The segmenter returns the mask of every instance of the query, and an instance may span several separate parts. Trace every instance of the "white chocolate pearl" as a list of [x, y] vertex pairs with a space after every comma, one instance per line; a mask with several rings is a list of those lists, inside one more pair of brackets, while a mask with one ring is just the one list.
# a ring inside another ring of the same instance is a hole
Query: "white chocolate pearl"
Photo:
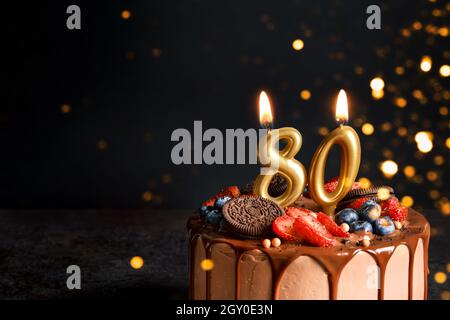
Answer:
[[395, 228], [398, 230], [400, 230], [402, 227], [402, 223], [399, 221], [394, 221]]
[[350, 227], [347, 223], [343, 223], [339, 226], [344, 230], [342, 231], [348, 232], [350, 229]]
[[262, 246], [265, 248], [270, 248], [271, 244], [271, 243], [270, 239], [264, 239], [262, 242]]
[[271, 245], [274, 247], [279, 247], [281, 244], [281, 240], [278, 238], [273, 238], [271, 242]]
[[370, 240], [367, 239], [363, 239], [362, 242], [363, 246], [366, 247], [370, 246]]

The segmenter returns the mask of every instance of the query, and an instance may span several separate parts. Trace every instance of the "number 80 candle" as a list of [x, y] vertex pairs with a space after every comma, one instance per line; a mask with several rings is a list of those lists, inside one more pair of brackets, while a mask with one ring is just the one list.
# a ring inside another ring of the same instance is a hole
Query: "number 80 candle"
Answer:
[[[267, 128], [267, 139], [261, 139], [258, 153], [260, 162], [264, 165], [262, 173], [256, 178], [253, 189], [254, 193], [271, 200], [283, 207], [292, 204], [303, 193], [306, 183], [306, 172], [304, 166], [298, 161], [294, 157], [300, 150], [302, 143], [302, 137], [298, 130], [294, 128], [288, 127], [272, 130], [268, 129], [273, 119], [269, 99], [263, 90], [260, 95], [259, 103], [260, 123]], [[273, 177], [278, 171], [285, 179], [287, 183], [287, 188], [283, 194], [277, 197], [272, 197], [267, 190]], [[278, 148], [279, 141], [285, 141], [286, 145], [281, 151]]]
[[[339, 201], [343, 199], [351, 189], [359, 171], [361, 153], [360, 140], [355, 130], [349, 126], [344, 125], [348, 120], [348, 111], [347, 98], [344, 90], [340, 90], [336, 105], [336, 119], [339, 125], [336, 129], [329, 133], [321, 143], [317, 149], [312, 159], [309, 174], [309, 192], [311, 196], [317, 203], [321, 205], [324, 211], [332, 217]], [[339, 182], [335, 190], [329, 193], [324, 188], [324, 179], [326, 162], [331, 149], [336, 143], [341, 149]]]

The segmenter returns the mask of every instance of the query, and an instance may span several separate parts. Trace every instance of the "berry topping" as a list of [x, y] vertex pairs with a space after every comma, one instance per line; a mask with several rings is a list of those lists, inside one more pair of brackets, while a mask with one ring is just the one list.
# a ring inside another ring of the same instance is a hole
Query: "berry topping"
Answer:
[[373, 232], [373, 229], [372, 224], [366, 221], [356, 221], [351, 224], [350, 223], [350, 228], [351, 232], [363, 231], [366, 232]]
[[228, 196], [232, 198], [238, 197], [240, 194], [239, 188], [236, 186], [230, 186], [221, 190], [219, 193], [207, 200], [202, 203], [202, 206], [213, 206], [217, 198], [221, 197]]
[[392, 220], [397, 221], [403, 221], [407, 218], [408, 214], [408, 208], [406, 207], [400, 206], [400, 207], [393, 211], [389, 211], [389, 216]]
[[216, 209], [212, 209], [206, 216], [206, 221], [211, 224], [214, 225], [219, 225], [222, 219], [222, 214]]
[[232, 199], [230, 196], [224, 196], [217, 198], [214, 204], [214, 206], [215, 208], [220, 210], [225, 204], [227, 202]]
[[[324, 186], [325, 190], [330, 193], [331, 192], [333, 192], [336, 188], [339, 182], [339, 177], [334, 177], [326, 182]], [[361, 188], [361, 186], [359, 182], [354, 182], [352, 186], [352, 190]]]
[[305, 240], [309, 243], [316, 246], [324, 247], [328, 247], [332, 245], [334, 241], [332, 235], [328, 231], [315, 217], [309, 215], [307, 216], [300, 216], [295, 219], [294, 226], [297, 235]]
[[284, 215], [275, 219], [272, 224], [272, 228], [275, 234], [279, 237], [284, 240], [290, 241], [299, 240], [295, 232], [294, 227], [295, 218], [288, 215]]
[[214, 209], [212, 206], [202, 206], [199, 210], [200, 215], [202, 218], [206, 217], [209, 212]]
[[383, 201], [380, 203], [382, 211], [382, 215], [389, 215], [390, 212], [395, 212], [399, 207], [400, 209], [401, 205], [397, 197], [393, 196], [388, 199]]
[[332, 218], [325, 214], [321, 212], [317, 212], [317, 220], [323, 225], [324, 225], [327, 230], [333, 235], [339, 237], [349, 237], [349, 233], [345, 231], [338, 225], [334, 222]]
[[368, 201], [357, 211], [359, 211], [359, 215], [361, 219], [369, 222], [372, 223], [376, 220], [381, 216], [381, 209], [380, 205], [373, 201]]
[[290, 216], [296, 218], [300, 216], [305, 216], [311, 215], [316, 216], [316, 213], [308, 209], [304, 208], [291, 207], [287, 207], [286, 209], [285, 207], [285, 213]]
[[344, 223], [351, 225], [351, 224], [359, 219], [358, 213], [353, 209], [349, 208], [347, 208], [342, 210], [337, 213], [335, 219], [336, 223], [340, 225]]
[[370, 201], [368, 197], [361, 197], [363, 198], [358, 198], [354, 200], [347, 205], [348, 208], [351, 208], [356, 210], [360, 209], [363, 205], [369, 201]]
[[394, 232], [395, 231], [395, 227], [394, 223], [391, 219], [391, 218], [387, 216], [377, 219], [374, 223], [374, 230], [376, 234], [381, 235], [388, 235]]

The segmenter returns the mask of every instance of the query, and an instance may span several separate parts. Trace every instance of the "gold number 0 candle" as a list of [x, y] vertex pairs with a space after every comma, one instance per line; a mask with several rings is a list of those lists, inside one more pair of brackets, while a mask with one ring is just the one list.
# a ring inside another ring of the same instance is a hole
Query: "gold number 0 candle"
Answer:
[[[361, 150], [359, 137], [353, 128], [343, 125], [348, 119], [348, 113], [347, 98], [344, 90], [339, 91], [336, 107], [336, 120], [340, 123], [338, 127], [326, 136], [317, 149], [312, 159], [309, 174], [309, 192], [311, 196], [323, 209], [328, 215], [333, 216], [337, 203], [343, 199], [351, 189], [354, 182], [357, 176], [360, 164]], [[324, 179], [326, 162], [331, 149], [336, 143], [340, 147], [341, 152], [339, 181], [335, 191], [328, 193], [324, 188]]]
[[[261, 140], [258, 153], [260, 160], [266, 167], [265, 173], [258, 176], [255, 181], [253, 189], [254, 193], [271, 200], [283, 207], [292, 204], [303, 193], [306, 183], [306, 172], [304, 166], [298, 161], [294, 157], [300, 149], [302, 144], [302, 135], [294, 128], [286, 127], [270, 131], [271, 130], [267, 129], [267, 140]], [[270, 103], [268, 98], [263, 90], [260, 96], [259, 104], [260, 110], [260, 123], [268, 128], [272, 120], [272, 114], [270, 108]], [[283, 176], [287, 183], [287, 188], [283, 194], [277, 197], [272, 197], [268, 191], [270, 183], [273, 177], [278, 171]], [[278, 150], [278, 145], [279, 141], [286, 141], [286, 145], [282, 150]]]

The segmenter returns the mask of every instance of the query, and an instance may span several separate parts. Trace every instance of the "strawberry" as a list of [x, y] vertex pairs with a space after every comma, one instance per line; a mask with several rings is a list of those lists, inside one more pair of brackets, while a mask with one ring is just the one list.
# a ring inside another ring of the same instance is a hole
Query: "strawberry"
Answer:
[[217, 198], [225, 196], [229, 196], [233, 198], [237, 197], [240, 195], [240, 191], [238, 187], [236, 186], [230, 186], [221, 190], [219, 193], [212, 197], [202, 203], [202, 206], [213, 206]]
[[294, 229], [294, 226], [295, 218], [288, 215], [284, 215], [275, 219], [272, 224], [272, 228], [274, 233], [282, 239], [288, 241], [290, 241], [299, 240]]
[[388, 199], [381, 202], [380, 204], [382, 211], [382, 215], [389, 215], [391, 211], [392, 212], [395, 212], [401, 206], [399, 201], [397, 197], [393, 196]]
[[349, 237], [349, 233], [345, 231], [333, 221], [333, 219], [327, 215], [321, 212], [317, 212], [317, 220], [323, 225], [324, 225], [327, 230], [333, 235], [339, 237]]
[[347, 205], [346, 206], [347, 208], [351, 208], [357, 210], [366, 202], [371, 199], [367, 197], [363, 197], [354, 200]]
[[296, 218], [299, 216], [304, 215], [316, 215], [315, 212], [305, 208], [292, 207], [288, 207], [286, 208], [285, 209], [285, 213], [289, 216]]
[[400, 207], [393, 211], [389, 211], [389, 215], [392, 220], [397, 221], [403, 221], [407, 218], [408, 214], [408, 208], [406, 207], [400, 206]]
[[295, 219], [294, 226], [295, 231], [297, 235], [313, 245], [323, 247], [327, 247], [332, 245], [334, 241], [332, 236], [327, 230], [314, 216], [308, 215], [301, 215]]
[[[339, 182], [339, 177], [334, 177], [326, 182], [324, 185], [325, 190], [329, 193], [333, 192], [336, 188]], [[352, 190], [359, 189], [361, 188], [361, 184], [358, 182], [354, 182], [352, 186]]]

